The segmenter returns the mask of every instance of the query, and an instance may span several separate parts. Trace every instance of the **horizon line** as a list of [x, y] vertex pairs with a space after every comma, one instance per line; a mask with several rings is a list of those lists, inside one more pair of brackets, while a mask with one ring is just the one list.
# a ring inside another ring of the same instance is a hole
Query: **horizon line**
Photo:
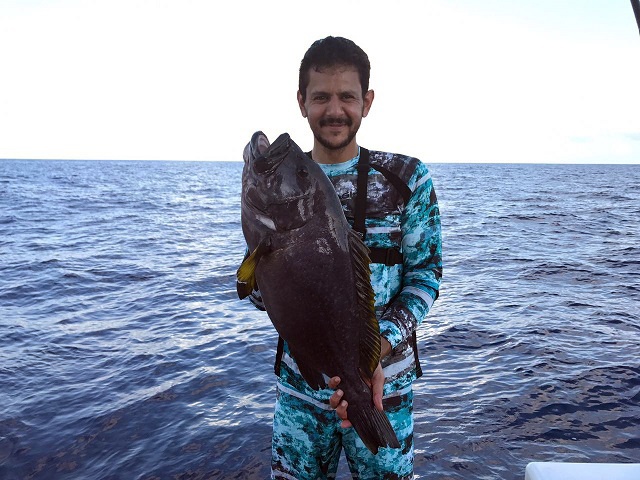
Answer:
[[[465, 165], [473, 164], [536, 165], [640, 165], [640, 160], [634, 161], [609, 161], [611, 162], [578, 160], [574, 161], [500, 161], [468, 160], [438, 161], [433, 162], [423, 160], [422, 162], [428, 165], [447, 164], [461, 164]], [[84, 161], [97, 162], [103, 161], [106, 162], [183, 162], [216, 163], [243, 163], [243, 160], [188, 159], [116, 159], [84, 158], [0, 158], [0, 161], [56, 161], [80, 162]]]

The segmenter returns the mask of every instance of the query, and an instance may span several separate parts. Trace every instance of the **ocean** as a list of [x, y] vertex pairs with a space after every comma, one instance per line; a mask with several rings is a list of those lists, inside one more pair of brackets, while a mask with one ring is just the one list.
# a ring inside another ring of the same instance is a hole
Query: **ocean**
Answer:
[[[18, 161], [0, 161], [0, 479], [138, 479], [142, 480], [264, 479], [269, 477], [271, 419], [275, 393], [273, 361], [277, 336], [267, 316], [235, 295], [235, 273], [245, 251], [240, 222], [241, 162]], [[524, 480], [524, 467], [531, 461], [594, 462], [640, 462], [640, 165], [429, 164], [439, 198], [443, 231], [444, 272], [441, 295], [418, 332], [423, 375], [415, 384], [415, 478]], [[349, 478], [343, 463], [338, 478]]]

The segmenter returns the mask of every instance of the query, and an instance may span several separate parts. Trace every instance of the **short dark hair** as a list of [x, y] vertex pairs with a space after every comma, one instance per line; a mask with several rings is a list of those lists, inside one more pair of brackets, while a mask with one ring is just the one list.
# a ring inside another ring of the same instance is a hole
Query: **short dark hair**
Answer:
[[370, 64], [367, 54], [357, 45], [351, 40], [341, 37], [328, 36], [326, 38], [315, 41], [309, 48], [301, 61], [299, 73], [299, 92], [301, 93], [303, 101], [306, 100], [306, 92], [310, 79], [309, 71], [312, 67], [317, 71], [327, 68], [337, 66], [355, 67], [358, 72], [362, 89], [363, 98], [369, 88]]

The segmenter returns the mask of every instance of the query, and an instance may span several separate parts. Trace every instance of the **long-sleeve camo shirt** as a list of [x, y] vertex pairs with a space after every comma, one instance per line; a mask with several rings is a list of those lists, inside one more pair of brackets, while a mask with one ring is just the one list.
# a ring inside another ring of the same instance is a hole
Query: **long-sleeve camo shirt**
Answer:
[[[417, 373], [412, 338], [414, 332], [428, 313], [438, 294], [442, 272], [440, 215], [431, 175], [425, 164], [413, 157], [377, 151], [370, 151], [370, 163], [386, 168], [400, 177], [412, 191], [406, 206], [401, 194], [384, 176], [373, 168], [369, 169], [365, 244], [369, 247], [387, 248], [394, 247], [401, 249], [404, 263], [390, 266], [378, 263], [371, 264], [371, 280], [375, 295], [376, 312], [378, 316], [381, 335], [389, 341], [393, 350], [382, 362], [385, 378], [384, 395], [392, 395], [406, 390], [417, 377]], [[350, 161], [339, 164], [319, 164], [333, 184], [340, 199], [347, 219], [353, 224], [359, 155]], [[324, 402], [332, 392], [314, 392], [301, 377], [285, 345], [280, 372], [280, 388], [292, 388], [305, 396]]]

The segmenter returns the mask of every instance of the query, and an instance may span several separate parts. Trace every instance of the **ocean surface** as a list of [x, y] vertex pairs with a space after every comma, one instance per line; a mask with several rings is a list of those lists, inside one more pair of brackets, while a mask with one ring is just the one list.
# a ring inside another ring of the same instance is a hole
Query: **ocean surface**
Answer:
[[[0, 480], [29, 479], [264, 479], [269, 477], [271, 419], [275, 392], [272, 365], [277, 336], [267, 316], [235, 296], [235, 272], [244, 254], [239, 205], [241, 163], [74, 161], [0, 161]], [[640, 165], [526, 165], [430, 164], [440, 203], [443, 229], [444, 274], [441, 295], [418, 333], [424, 376], [415, 383], [416, 479], [524, 479], [525, 465], [532, 461], [599, 462], [640, 462]], [[348, 477], [343, 463], [339, 478]]]

